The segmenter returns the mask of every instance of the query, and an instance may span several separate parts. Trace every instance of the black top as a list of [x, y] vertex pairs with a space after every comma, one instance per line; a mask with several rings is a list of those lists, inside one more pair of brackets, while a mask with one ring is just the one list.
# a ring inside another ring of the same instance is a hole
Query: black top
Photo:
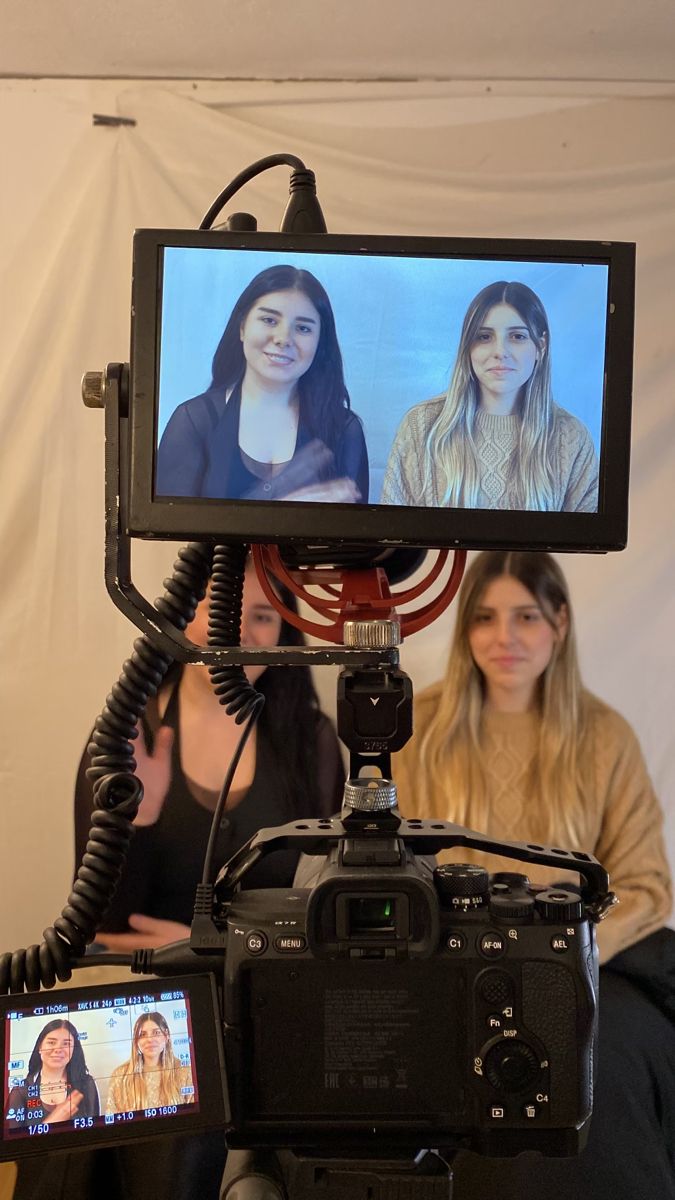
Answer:
[[294, 454], [288, 464], [270, 479], [262, 480], [245, 466], [238, 443], [241, 389], [239, 384], [228, 397], [225, 389], [213, 387], [178, 406], [168, 422], [161, 439], [157, 455], [156, 491], [158, 495], [265, 500], [282, 499], [291, 492], [306, 486], [341, 478], [351, 478], [357, 485], [362, 503], [368, 502], [369, 470], [367, 450], [361, 422], [352, 411], [344, 409], [344, 424], [336, 445], [328, 447], [312, 433], [301, 406]]
[[[28, 1108], [28, 1099], [39, 1099], [41, 1073], [39, 1071], [33, 1083], [25, 1082], [12, 1088], [9, 1094], [6, 1110], [6, 1120], [20, 1126], [29, 1124], [28, 1112], [31, 1111], [31, 1123], [40, 1120], [49, 1123], [51, 1114], [57, 1106], [40, 1101], [39, 1107]], [[83, 1097], [73, 1112], [73, 1117], [100, 1116], [100, 1102], [96, 1082], [88, 1073], [78, 1088], [77, 1084], [69, 1084], [66, 1089], [68, 1096], [75, 1090], [81, 1091]]]
[[[218, 793], [210, 793], [187, 780], [181, 766], [179, 727], [179, 689], [177, 684], [171, 695], [164, 717], [160, 720], [155, 699], [149, 702], [143, 729], [149, 750], [153, 745], [153, 733], [162, 723], [175, 730], [172, 754], [172, 780], [159, 818], [155, 825], [136, 827], [116, 894], [100, 928], [112, 932], [127, 931], [129, 914], [136, 913], [191, 924], [196, 886], [201, 879], [204, 856]], [[271, 748], [258, 729], [256, 739], [256, 761], [253, 782], [238, 803], [224, 812], [215, 851], [214, 864], [217, 869], [262, 828], [279, 826], [293, 819], [282, 796]], [[316, 729], [319, 805], [315, 811], [304, 811], [299, 803], [297, 816], [329, 817], [340, 810], [344, 773], [338, 743], [332, 724], [324, 714], [318, 712]], [[244, 888], [291, 886], [299, 855], [296, 851], [278, 851], [266, 856], [245, 876]], [[85, 750], [80, 763], [75, 790], [75, 839], [76, 867], [80, 865], [88, 836], [93, 805], [93, 789], [85, 773], [90, 761]]]

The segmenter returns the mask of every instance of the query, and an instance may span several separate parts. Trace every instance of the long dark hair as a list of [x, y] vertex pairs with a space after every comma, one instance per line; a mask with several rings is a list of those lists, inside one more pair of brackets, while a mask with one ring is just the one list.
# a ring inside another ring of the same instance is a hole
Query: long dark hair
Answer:
[[[254, 686], [265, 696], [265, 703], [258, 720], [259, 749], [268, 750], [273, 761], [274, 776], [279, 788], [286, 817], [289, 821], [300, 817], [323, 816], [318, 780], [318, 756], [317, 735], [321, 717], [319, 703], [310, 668], [303, 666], [267, 667]], [[306, 640], [302, 632], [282, 618], [278, 645], [305, 646]], [[276, 591], [284, 604], [295, 613], [299, 610], [296, 597], [282, 585], [275, 584]], [[183, 671], [183, 665], [175, 661], [166, 673], [164, 685], [177, 686]], [[151, 729], [144, 724], [145, 736], [151, 750], [154, 740]]]
[[66, 1081], [73, 1089], [82, 1090], [89, 1075], [82, 1047], [77, 1030], [71, 1022], [63, 1019], [53, 1019], [43, 1028], [38, 1036], [29, 1061], [27, 1077], [27, 1084], [35, 1083], [42, 1068], [42, 1062], [39, 1051], [46, 1037], [51, 1033], [59, 1029], [66, 1029], [73, 1040], [73, 1052], [70, 1059], [65, 1068]]
[[[301, 817], [321, 815], [318, 781], [318, 754], [317, 735], [320, 716], [318, 698], [309, 666], [289, 667], [268, 667], [255, 685], [265, 696], [265, 703], [258, 722], [259, 733], [273, 752], [275, 769], [289, 820]], [[279, 645], [306, 645], [305, 637], [301, 631], [282, 619]], [[296, 596], [277, 585], [280, 598], [294, 612], [298, 611]]]
[[334, 317], [329, 297], [320, 282], [309, 272], [286, 264], [270, 267], [256, 275], [236, 301], [213, 358], [211, 387], [227, 391], [241, 383], [244, 377], [246, 365], [240, 334], [242, 324], [259, 298], [272, 292], [295, 291], [305, 294], [315, 307], [320, 317], [319, 341], [312, 364], [297, 383], [301, 417], [312, 435], [331, 447], [335, 445], [342, 431], [350, 401], [344, 378], [342, 358], [337, 336]]

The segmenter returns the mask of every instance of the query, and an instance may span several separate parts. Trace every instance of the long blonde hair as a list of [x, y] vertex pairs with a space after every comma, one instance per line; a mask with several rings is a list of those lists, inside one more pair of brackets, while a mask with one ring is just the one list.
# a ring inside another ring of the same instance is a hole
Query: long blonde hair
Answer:
[[513, 577], [531, 593], [551, 627], [558, 631], [557, 617], [566, 610], [568, 624], [565, 636], [556, 640], [550, 662], [537, 683], [536, 701], [539, 717], [539, 736], [533, 785], [545, 801], [536, 810], [540, 826], [535, 835], [545, 842], [563, 832], [571, 845], [579, 844], [584, 797], [579, 768], [579, 754], [585, 727], [585, 703], [579, 670], [571, 606], [565, 577], [551, 554], [491, 550], [478, 555], [466, 573], [459, 596], [456, 624], [446, 672], [431, 722], [421, 738], [419, 753], [420, 768], [417, 780], [422, 815], [432, 815], [430, 796], [440, 793], [452, 798], [451, 820], [486, 832], [489, 827], [489, 810], [486, 779], [482, 768], [481, 725], [485, 694], [483, 676], [473, 660], [469, 644], [469, 634], [477, 608], [489, 583], [500, 576]]
[[437, 480], [438, 502], [442, 506], [478, 508], [480, 485], [480, 464], [474, 432], [476, 414], [480, 404], [480, 389], [471, 364], [471, 350], [489, 311], [497, 304], [508, 304], [518, 312], [537, 348], [537, 361], [519, 400], [520, 432], [512, 484], [514, 508], [529, 510], [549, 510], [554, 508], [554, 474], [551, 459], [551, 433], [553, 409], [550, 360], [550, 332], [547, 316], [541, 300], [528, 286], [518, 282], [498, 281], [482, 289], [469, 305], [464, 319], [456, 361], [443, 406], [426, 439], [423, 467], [423, 480], [419, 503], [428, 488]]
[[160, 1056], [157, 1070], [159, 1074], [159, 1094], [154, 1102], [164, 1105], [183, 1104], [189, 1098], [182, 1094], [181, 1089], [185, 1080], [186, 1070], [173, 1052], [170, 1029], [166, 1020], [160, 1012], [154, 1011], [141, 1014], [134, 1024], [130, 1057], [124, 1065], [119, 1084], [119, 1097], [123, 1108], [133, 1111], [145, 1108], [149, 1102], [147, 1080], [144, 1070], [144, 1060], [139, 1044], [140, 1033], [143, 1026], [148, 1020], [154, 1022], [160, 1029], [165, 1039], [165, 1046]]

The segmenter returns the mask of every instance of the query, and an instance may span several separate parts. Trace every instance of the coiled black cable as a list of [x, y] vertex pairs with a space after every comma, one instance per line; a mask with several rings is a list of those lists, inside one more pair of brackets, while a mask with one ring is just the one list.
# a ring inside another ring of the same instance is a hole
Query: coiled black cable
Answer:
[[[265, 697], [248, 682], [243, 666], [210, 667], [209, 671], [214, 691], [228, 714], [234, 716], [236, 724], [247, 722], [240, 738], [222, 787], [213, 816], [202, 871], [202, 879], [197, 889], [194, 911], [195, 918], [211, 913], [213, 893], [212, 876], [214, 855], [221, 819], [238, 764], [265, 702]], [[241, 639], [241, 619], [244, 577], [248, 551], [246, 546], [219, 545], [214, 550], [209, 603], [208, 644], [218, 646], [238, 646]]]
[[[51, 988], [57, 979], [63, 982], [71, 977], [73, 960], [79, 958], [92, 940], [109, 904], [123, 868], [137, 810], [143, 795], [142, 784], [134, 773], [136, 766], [132, 746], [138, 722], [150, 696], [155, 695], [172, 660], [144, 635], [135, 641], [131, 658], [126, 661], [98, 719], [88, 748], [92, 762], [87, 774], [94, 780], [95, 809], [85, 853], [68, 901], [54, 924], [43, 932], [44, 942], [0, 956], [0, 994]], [[182, 631], [193, 618], [196, 607], [205, 594], [211, 567], [212, 547], [193, 542], [179, 552], [172, 577], [164, 581], [165, 593], [156, 603], [157, 610]], [[239, 589], [239, 611], [241, 607], [241, 583]]]
[[[214, 549], [209, 603], [208, 642], [210, 646], [238, 646], [240, 642], [241, 617], [244, 574], [249, 547], [242, 545], [219, 545]], [[215, 693], [229, 715], [234, 715], [236, 724], [241, 724], [254, 713], [258, 715], [264, 705], [264, 696], [249, 683], [242, 666], [209, 667], [209, 672]]]

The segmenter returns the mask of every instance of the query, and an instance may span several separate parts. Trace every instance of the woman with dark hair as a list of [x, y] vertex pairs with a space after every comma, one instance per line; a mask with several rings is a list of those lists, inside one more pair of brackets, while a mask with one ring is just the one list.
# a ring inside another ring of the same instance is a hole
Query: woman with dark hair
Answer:
[[[187, 936], [213, 815], [224, 778], [242, 731], [215, 696], [207, 667], [201, 664], [173, 665], [147, 709], [133, 750], [144, 791], [126, 863], [97, 939], [111, 950], [127, 952], [139, 947], [157, 947]], [[329, 719], [320, 711], [309, 668], [248, 666], [245, 675], [267, 699], [235, 772], [215, 847], [214, 864], [221, 866], [257, 831], [303, 817], [330, 816], [341, 808], [344, 773], [337, 739]], [[146, 1145], [119, 1147], [61, 1156], [58, 1168], [43, 1169], [39, 1163], [22, 1162], [15, 1200], [76, 1200], [94, 1195], [104, 1200], [173, 1196], [174, 1200], [205, 1200], [218, 1195], [226, 1154], [224, 1135], [220, 1133], [165, 1137], [161, 1154], [148, 1157]], [[241, 643], [258, 647], [303, 644], [303, 634], [282, 619], [263, 593], [250, 558], [246, 566], [241, 617]], [[263, 858], [245, 877], [244, 887], [291, 887], [299, 854], [280, 850]], [[81, 863], [89, 833], [93, 803], [92, 786], [86, 775], [89, 759], [85, 749], [80, 765], [75, 792], [75, 862]], [[145, 1076], [127, 1063], [116, 1072], [110, 1103], [125, 1104], [130, 1095], [140, 1095]], [[187, 633], [196, 644], [208, 643], [208, 600], [203, 600]], [[294, 596], [279, 588], [286, 606], [298, 609]]]
[[[99, 934], [99, 940], [113, 950], [157, 946], [187, 935], [213, 815], [222, 782], [243, 729], [218, 701], [205, 665], [173, 666], [155, 699], [150, 701], [134, 752], [145, 791], [122, 877]], [[308, 667], [245, 667], [247, 677], [267, 699], [237, 767], [216, 844], [215, 863], [221, 865], [261, 828], [279, 825], [299, 817], [329, 816], [340, 809], [344, 776], [337, 739], [330, 721], [321, 711]], [[241, 629], [242, 643], [261, 647], [303, 643], [302, 633], [282, 620], [264, 595], [250, 559], [245, 574]], [[279, 851], [265, 857], [246, 877], [245, 887], [290, 886], [298, 856], [294, 851]], [[88, 836], [93, 801], [91, 785], [85, 774], [89, 759], [85, 751], [79, 769], [75, 797], [76, 861], [81, 862]], [[200, 645], [207, 642], [208, 600], [200, 604], [189, 635]], [[287, 605], [295, 609], [295, 601], [284, 592]]]
[[420, 506], [547, 511], [596, 512], [598, 503], [598, 463], [590, 432], [580, 420], [553, 402], [551, 383], [551, 336], [547, 316], [541, 300], [525, 283], [498, 281], [482, 289], [469, 305], [464, 319], [457, 356], [447, 394], [418, 404], [405, 415], [397, 431], [386, 468], [381, 503]]
[[[416, 697], [413, 738], [394, 760], [394, 776], [404, 817], [451, 820], [500, 840], [564, 847], [593, 854], [607, 870], [619, 904], [596, 929], [600, 960], [599, 1029], [594, 1106], [588, 1145], [577, 1159], [497, 1159], [461, 1154], [455, 1165], [453, 1195], [458, 1200], [480, 1200], [491, 1195], [510, 1200], [536, 1195], [537, 1199], [632, 1200], [644, 1196], [675, 1200], [675, 1004], [675, 933], [663, 927], [671, 914], [672, 888], [663, 835], [663, 816], [633, 730], [619, 714], [583, 687], [577, 658], [572, 607], [566, 580], [555, 558], [545, 553], [491, 551], [478, 554], [464, 577], [445, 678]], [[444, 861], [471, 861], [495, 872], [525, 872], [534, 887], [547, 888], [564, 877], [563, 887], [579, 887], [579, 877], [461, 848], [438, 855]], [[529, 1101], [522, 1094], [505, 1099], [518, 1114]]]
[[215, 352], [210, 389], [178, 406], [168, 422], [158, 447], [156, 489], [158, 495], [266, 500], [275, 499], [345, 502], [367, 501], [369, 480], [367, 452], [361, 422], [351, 410], [331, 303], [323, 287], [311, 273], [285, 264], [265, 269], [252, 280], [236, 302]]
[[28, 1070], [23, 1083], [10, 1089], [5, 1119], [23, 1125], [30, 1121], [50, 1124], [71, 1120], [76, 1117], [98, 1116], [100, 1112], [99, 1096], [94, 1078], [88, 1072], [78, 1033], [73, 1024], [65, 1019], [53, 1019], [40, 1031], [29, 1060]]

